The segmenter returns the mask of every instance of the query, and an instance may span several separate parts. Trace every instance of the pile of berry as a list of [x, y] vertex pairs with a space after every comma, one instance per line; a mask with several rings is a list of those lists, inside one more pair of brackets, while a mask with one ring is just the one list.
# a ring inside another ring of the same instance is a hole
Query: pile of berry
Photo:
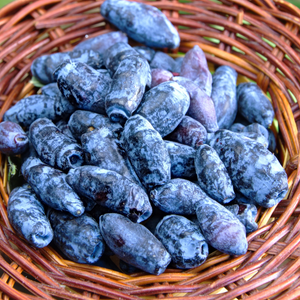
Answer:
[[[82, 263], [96, 263], [105, 251], [117, 255], [123, 262], [152, 274], [162, 274], [169, 264], [182, 269], [197, 267], [204, 262], [208, 254], [208, 246], [231, 255], [243, 255], [247, 250], [246, 233], [256, 230], [257, 205], [270, 208], [283, 199], [288, 190], [287, 175], [273, 153], [276, 148], [274, 135], [268, 127], [273, 123], [274, 113], [271, 103], [255, 83], [243, 83], [236, 86], [237, 72], [229, 66], [220, 66], [211, 76], [203, 51], [196, 45], [183, 58], [174, 59], [156, 48], [177, 48], [180, 41], [177, 31], [159, 10], [148, 5], [120, 0], [106, 0], [101, 7], [101, 14], [121, 30], [81, 42], [71, 52], [57, 53], [40, 57], [33, 62], [31, 72], [44, 85], [40, 93], [24, 98], [6, 112], [0, 127], [0, 152], [9, 155], [22, 154], [23, 163], [21, 171], [26, 183], [11, 192], [8, 204], [8, 217], [13, 227], [35, 247], [45, 247], [52, 241], [67, 258]], [[145, 45], [134, 47], [129, 46], [127, 36]]]

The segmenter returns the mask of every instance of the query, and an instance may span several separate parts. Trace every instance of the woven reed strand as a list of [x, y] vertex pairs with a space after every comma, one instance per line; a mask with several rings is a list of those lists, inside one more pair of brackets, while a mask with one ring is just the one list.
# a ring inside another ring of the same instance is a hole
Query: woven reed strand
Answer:
[[[1, 299], [53, 299], [57, 297], [65, 299], [150, 299], [154, 298], [171, 299], [233, 299], [238, 296], [247, 299], [300, 299], [300, 252], [298, 248], [300, 244], [300, 225], [299, 146], [300, 110], [298, 105], [300, 96], [300, 10], [291, 4], [280, 0], [223, 0], [219, 1], [201, 0], [185, 3], [163, 0], [146, 3], [160, 8], [178, 29], [181, 39], [181, 47], [169, 54], [175, 58], [179, 52], [186, 52], [196, 44], [204, 50], [212, 70], [221, 65], [229, 65], [239, 72], [239, 82], [253, 80], [271, 97], [279, 126], [277, 154], [289, 177], [289, 192], [286, 199], [274, 208], [260, 209], [257, 219], [259, 226], [257, 231], [248, 235], [249, 248], [247, 254], [236, 258], [215, 251], [202, 266], [188, 270], [167, 269], [164, 274], [153, 276], [142, 272], [130, 275], [96, 266], [78, 264], [64, 259], [51, 246], [38, 250], [31, 247], [13, 232], [7, 217], [6, 207], [8, 199], [7, 174], [7, 161], [4, 155], [0, 156], [0, 267], [3, 272], [0, 282]], [[7, 109], [26, 96], [38, 92], [31, 82], [30, 64], [35, 58], [43, 54], [70, 50], [83, 39], [89, 38], [115, 30], [114, 26], [108, 25], [98, 11], [103, 1], [45, 0], [24, 0], [13, 2], [0, 10], [0, 122]]]

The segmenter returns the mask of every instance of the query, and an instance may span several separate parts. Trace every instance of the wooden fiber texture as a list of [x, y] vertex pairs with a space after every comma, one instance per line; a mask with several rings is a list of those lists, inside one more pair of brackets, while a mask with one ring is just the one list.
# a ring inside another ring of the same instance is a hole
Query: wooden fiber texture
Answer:
[[[300, 40], [299, 36], [300, 20], [300, 10], [290, 3], [279, 0], [226, 0], [216, 1], [204, 0], [190, 1], [164, 0], [143, 2], [161, 9], [179, 31], [181, 41], [180, 48], [168, 53], [175, 58], [198, 44], [202, 48], [212, 70], [221, 65], [229, 65], [239, 73], [238, 82], [255, 81], [270, 98], [274, 108], [279, 131], [275, 130], [278, 143], [277, 155], [288, 175], [289, 191], [286, 198], [275, 207], [267, 209], [259, 208], [257, 219], [259, 229], [247, 236], [249, 247], [245, 255], [234, 257], [218, 252], [212, 253], [204, 264], [196, 268], [188, 270], [170, 269], [158, 276], [141, 272], [130, 275], [101, 267], [75, 263], [62, 258], [51, 246], [38, 250], [33, 248], [13, 232], [7, 217], [6, 207], [9, 195], [7, 176], [9, 166], [6, 155], [0, 156], [0, 268], [3, 272], [0, 281], [0, 299], [83, 299], [187, 299], [196, 300], [233, 299], [300, 299], [300, 232], [299, 140], [300, 116]], [[0, 121], [7, 110], [19, 100], [38, 91], [31, 81], [30, 67], [33, 60], [43, 54], [70, 50], [82, 40], [116, 30], [116, 28], [106, 22], [98, 11], [103, 1], [81, 0], [18, 0], [0, 9]]]

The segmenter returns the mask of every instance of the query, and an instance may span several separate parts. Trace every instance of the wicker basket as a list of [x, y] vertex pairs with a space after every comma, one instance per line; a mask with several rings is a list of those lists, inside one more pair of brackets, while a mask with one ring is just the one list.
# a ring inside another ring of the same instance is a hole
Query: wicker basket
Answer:
[[[0, 267], [3, 271], [0, 283], [1, 299], [83, 299], [151, 299], [155, 298], [172, 299], [242, 299], [300, 299], [300, 232], [300, 212], [299, 159], [298, 129], [300, 125], [300, 111], [298, 105], [300, 98], [300, 41], [298, 37], [300, 25], [300, 9], [282, 0], [213, 0], [199, 0], [191, 2], [172, 0], [146, 2], [161, 9], [178, 29], [181, 37], [181, 48], [169, 54], [176, 57], [197, 44], [204, 50], [212, 70], [219, 65], [229, 65], [239, 72], [239, 81], [254, 80], [271, 97], [279, 126], [277, 155], [289, 175], [289, 192], [287, 198], [274, 208], [259, 210], [258, 218], [259, 230], [248, 235], [249, 249], [246, 255], [234, 257], [214, 251], [204, 265], [186, 271], [170, 269], [158, 276], [141, 273], [129, 275], [101, 267], [79, 264], [63, 259], [51, 246], [38, 250], [31, 247], [14, 233], [7, 218], [6, 207], [8, 199], [7, 171], [9, 167], [5, 155], [0, 156]], [[70, 50], [83, 39], [116, 30], [99, 15], [99, 7], [103, 1], [82, 0], [18, 0], [0, 9], [0, 122], [7, 109], [20, 99], [37, 92], [38, 88], [31, 83], [30, 65], [33, 60], [42, 54]]]

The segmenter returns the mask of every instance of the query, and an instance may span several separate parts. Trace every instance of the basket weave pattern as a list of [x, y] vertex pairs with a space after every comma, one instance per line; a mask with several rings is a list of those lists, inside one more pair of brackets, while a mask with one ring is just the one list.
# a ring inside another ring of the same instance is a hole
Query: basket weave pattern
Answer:
[[[180, 48], [169, 54], [175, 57], [198, 44], [204, 51], [212, 69], [220, 65], [229, 65], [239, 72], [239, 81], [253, 80], [271, 97], [279, 127], [277, 155], [289, 175], [289, 192], [286, 200], [281, 201], [278, 206], [268, 209], [260, 208], [257, 220], [260, 229], [248, 235], [249, 249], [244, 256], [234, 257], [218, 252], [212, 253], [204, 264], [194, 269], [186, 270], [167, 269], [165, 273], [158, 276], [141, 273], [129, 275], [96, 266], [79, 264], [63, 259], [52, 247], [36, 250], [15, 234], [8, 221], [6, 207], [8, 199], [7, 176], [7, 158], [0, 154], [0, 267], [4, 272], [0, 280], [0, 299], [53, 299], [57, 297], [64, 299], [151, 299], [156, 298], [169, 299], [228, 300], [237, 297], [244, 299], [300, 299], [300, 232], [300, 216], [299, 155], [298, 130], [300, 126], [300, 40], [299, 36], [300, 10], [289, 3], [279, 0], [223, 0], [219, 1], [201, 0], [185, 3], [175, 0], [163, 1], [145, 2], [162, 10], [179, 31], [181, 39]], [[30, 66], [34, 59], [43, 54], [70, 50], [83, 39], [116, 30], [103, 19], [99, 12], [102, 1], [46, 0], [18, 0], [0, 9], [0, 122], [5, 111], [17, 101], [38, 91], [31, 82]]]

